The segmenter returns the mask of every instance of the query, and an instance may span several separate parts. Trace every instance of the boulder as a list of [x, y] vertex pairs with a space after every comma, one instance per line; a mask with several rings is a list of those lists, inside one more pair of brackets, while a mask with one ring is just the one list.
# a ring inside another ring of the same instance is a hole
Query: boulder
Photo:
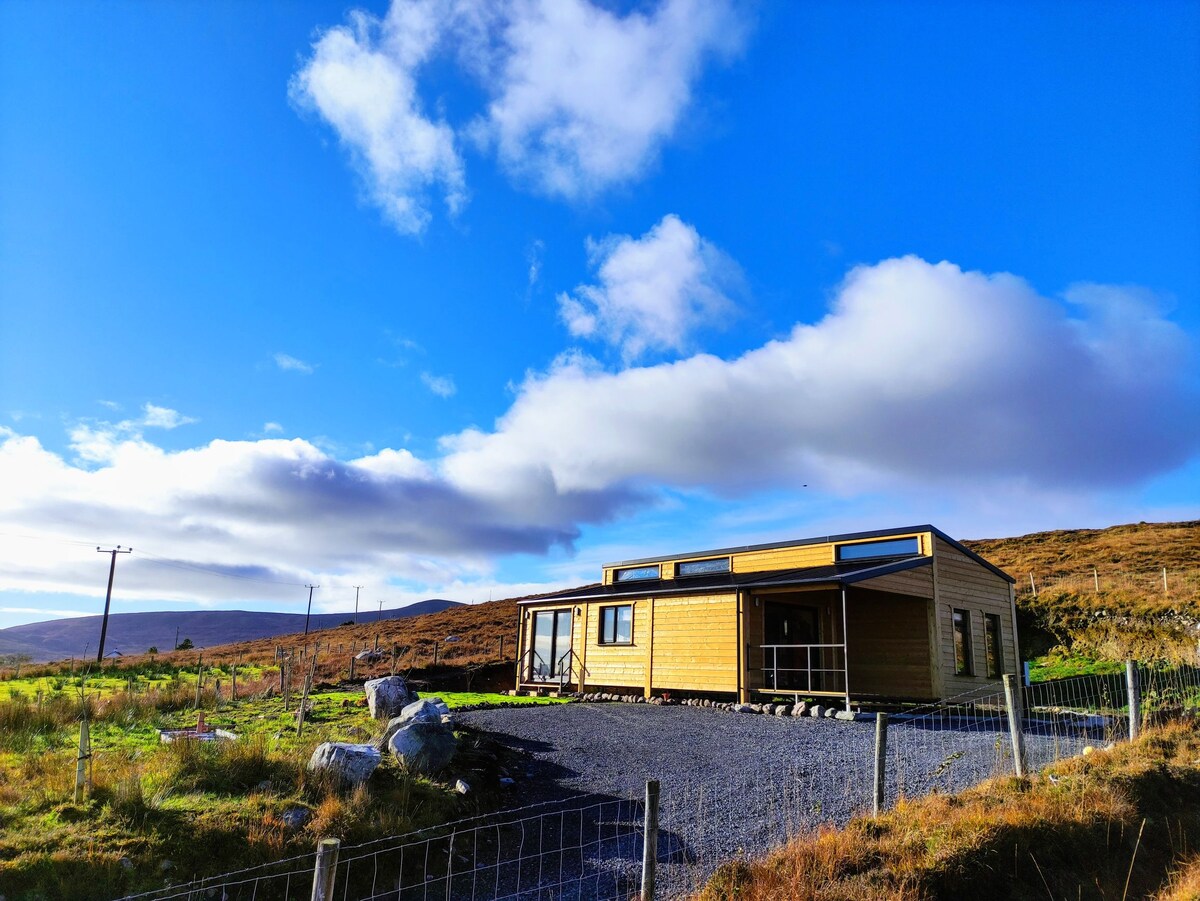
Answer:
[[376, 663], [383, 659], [383, 655], [379, 652], [371, 649], [365, 649], [354, 655], [354, 660], [372, 664]]
[[797, 702], [791, 709], [791, 715], [794, 717], [802, 717], [808, 715], [809, 709], [809, 705], [805, 702]]
[[785, 704], [780, 704], [775, 706], [774, 711], [774, 715], [778, 717], [786, 716], [790, 715], [791, 707]]
[[830, 719], [834, 718], [837, 712], [835, 708], [829, 707], [824, 712], [824, 717]]
[[841, 721], [856, 721], [861, 718], [866, 719], [871, 718], [854, 712], [846, 710], [835, 711], [834, 718]]
[[357, 785], [366, 782], [379, 764], [381, 759], [380, 751], [368, 744], [357, 744], [333, 742], [325, 742], [316, 748], [308, 764], [308, 771], [329, 770], [335, 772], [344, 784]]
[[446, 766], [454, 756], [457, 746], [457, 741], [451, 729], [439, 720], [434, 722], [412, 720], [402, 723], [387, 741], [387, 748], [412, 772], [424, 775], [432, 775]]
[[369, 680], [363, 684], [371, 716], [376, 719], [390, 719], [396, 716], [408, 705], [418, 700], [416, 693], [409, 689], [402, 676], [391, 676], [378, 679]]
[[442, 699], [437, 697], [429, 699], [421, 699], [405, 706], [398, 715], [390, 719], [382, 736], [372, 744], [378, 751], [387, 751], [392, 736], [407, 724], [413, 722], [439, 725], [452, 732], [452, 719], [449, 714], [448, 707]]
[[825, 708], [819, 704], [813, 704], [809, 709], [809, 715], [814, 718], [822, 718], [825, 714]]

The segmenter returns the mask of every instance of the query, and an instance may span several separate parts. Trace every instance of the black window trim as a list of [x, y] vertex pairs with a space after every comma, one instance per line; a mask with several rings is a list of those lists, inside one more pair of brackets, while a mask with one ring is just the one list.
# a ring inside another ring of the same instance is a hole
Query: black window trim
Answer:
[[[629, 603], [604, 605], [599, 607], [599, 618], [597, 631], [598, 645], [627, 647], [634, 645], [634, 603]], [[623, 608], [629, 609], [629, 640], [623, 641], [616, 639], [618, 616], [616, 612]], [[613, 640], [607, 640], [605, 634], [605, 615], [606, 611], [614, 611], [612, 616], [613, 632]]]
[[[730, 556], [706, 558], [685, 560], [676, 562], [675, 573], [677, 578], [694, 578], [700, 576], [726, 574], [732, 572], [732, 561]], [[681, 572], [681, 567], [695, 563], [706, 563], [714, 561], [724, 561], [726, 565], [725, 569], [721, 570], [711, 570], [703, 572], [685, 573]]]
[[972, 630], [971, 611], [967, 608], [951, 608], [952, 641], [958, 633], [958, 625], [954, 622], [955, 614], [962, 614], [963, 627], [963, 668], [959, 669], [956, 654], [955, 663], [955, 676], [976, 676]]
[[[613, 583], [661, 580], [662, 574], [661, 564], [644, 564], [640, 565], [615, 568], [613, 571]], [[621, 579], [621, 573], [639, 570], [649, 570], [652, 569], [655, 571], [655, 575], [638, 576], [631, 578]]]

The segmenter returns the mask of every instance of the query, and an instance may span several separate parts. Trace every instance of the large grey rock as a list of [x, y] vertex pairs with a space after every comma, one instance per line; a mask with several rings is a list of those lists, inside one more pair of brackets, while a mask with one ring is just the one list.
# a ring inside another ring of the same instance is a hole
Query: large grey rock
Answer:
[[802, 717], [808, 715], [809, 709], [809, 705], [805, 702], [802, 701], [795, 704], [791, 709], [791, 715], [794, 717]]
[[449, 714], [449, 708], [441, 698], [434, 698], [417, 700], [405, 706], [400, 713], [389, 721], [381, 737], [374, 743], [374, 747], [381, 751], [387, 751], [392, 736], [407, 724], [415, 722], [442, 725], [452, 732], [452, 720]]
[[446, 766], [453, 757], [457, 747], [457, 741], [451, 729], [439, 720], [437, 722], [419, 721], [408, 721], [401, 724], [388, 740], [387, 747], [410, 771], [424, 775], [434, 774]]
[[378, 651], [370, 649], [365, 649], [355, 654], [354, 659], [360, 661], [372, 664], [376, 663], [383, 659], [383, 655]]
[[814, 718], [822, 718], [825, 714], [826, 708], [819, 704], [814, 704], [809, 709], [809, 715]]
[[344, 784], [357, 785], [366, 782], [379, 764], [381, 759], [381, 752], [369, 744], [358, 744], [326, 742], [316, 748], [308, 764], [309, 771], [329, 770], [335, 772]]
[[416, 693], [409, 689], [402, 676], [390, 676], [377, 679], [369, 680], [363, 684], [371, 716], [376, 719], [390, 719], [400, 713], [404, 707], [418, 700]]

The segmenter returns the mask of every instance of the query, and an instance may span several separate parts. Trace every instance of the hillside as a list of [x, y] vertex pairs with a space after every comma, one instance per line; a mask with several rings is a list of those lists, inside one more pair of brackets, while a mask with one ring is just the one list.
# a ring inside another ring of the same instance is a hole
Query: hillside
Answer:
[[[176, 640], [190, 639], [196, 649], [304, 632], [305, 614], [235, 611], [176, 611], [145, 613], [120, 613], [110, 615], [106, 643], [106, 654], [118, 653], [123, 656], [144, 654], [151, 646], [165, 652], [175, 647]], [[102, 617], [98, 615], [27, 624], [0, 630], [0, 654], [28, 654], [37, 662], [95, 655], [98, 644]], [[430, 599], [400, 608], [360, 613], [360, 620], [374, 622], [379, 618], [384, 622], [432, 613], [459, 606], [458, 602], [439, 599]], [[313, 614], [309, 626], [312, 632], [338, 626], [350, 619], [352, 613]]]

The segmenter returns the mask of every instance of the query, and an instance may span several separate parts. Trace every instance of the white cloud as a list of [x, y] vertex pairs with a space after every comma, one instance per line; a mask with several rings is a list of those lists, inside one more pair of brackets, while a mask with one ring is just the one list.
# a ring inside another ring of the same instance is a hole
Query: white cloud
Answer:
[[452, 378], [448, 376], [437, 376], [427, 372], [421, 372], [420, 377], [423, 384], [434, 394], [443, 398], [448, 398], [454, 395], [457, 390], [456, 385]]
[[349, 13], [348, 22], [320, 33], [310, 55], [290, 83], [290, 94], [297, 107], [314, 111], [332, 126], [351, 155], [373, 201], [402, 234], [420, 234], [428, 224], [433, 195], [440, 194], [452, 215], [467, 201], [465, 174], [455, 127], [427, 112], [419, 79], [427, 63], [455, 58], [490, 98], [485, 110], [459, 126], [482, 146], [494, 147], [502, 166], [517, 179], [546, 194], [577, 199], [638, 177], [654, 162], [662, 145], [676, 132], [707, 60], [730, 57], [740, 48], [746, 28], [743, 17], [728, 0], [662, 0], [649, 10], [620, 15], [587, 0], [511, 0], [483, 5], [470, 0], [394, 0], [382, 20], [358, 9]]
[[279, 422], [269, 421], [264, 423], [261, 431], [265, 434], [279, 434], [284, 431], [283, 427]]
[[[990, 522], [1034, 522], [1034, 505], [1062, 520], [1071, 511], [1113, 511], [1112, 494], [1199, 461], [1196, 376], [1189, 340], [1140, 289], [1089, 285], [1069, 289], [1065, 303], [1040, 295], [1016, 275], [979, 273], [909, 257], [853, 269], [838, 289], [826, 317], [730, 361], [707, 355], [613, 372], [576, 353], [525, 379], [512, 405], [490, 431], [472, 429], [444, 438], [439, 459], [421, 459], [404, 449], [385, 449], [347, 462], [302, 440], [219, 441], [189, 450], [166, 451], [120, 425], [82, 424], [70, 432], [77, 463], [47, 449], [36, 438], [0, 427], [0, 532], [81, 538], [86, 544], [0, 542], [0, 571], [9, 590], [94, 592], [104, 576], [95, 563], [94, 543], [133, 545], [136, 554], [120, 572], [123, 596], [199, 600], [246, 596], [296, 600], [296, 585], [454, 585], [485, 585], [495, 557], [572, 545], [584, 524], [604, 523], [660, 503], [665, 491], [693, 491], [731, 499], [811, 485], [809, 492], [842, 499], [841, 508], [941, 510], [978, 502]], [[165, 555], [158, 560], [139, 557], [139, 547]]]
[[465, 177], [452, 129], [444, 122], [431, 120], [423, 111], [416, 84], [417, 72], [433, 53], [442, 27], [442, 4], [420, 0], [397, 0], [383, 20], [362, 11], [351, 11], [349, 25], [330, 28], [314, 43], [312, 56], [292, 80], [289, 93], [297, 105], [315, 110], [332, 126], [351, 153], [375, 203], [402, 234], [419, 234], [429, 221], [428, 194], [439, 188], [452, 214], [465, 201]]
[[290, 355], [283, 353], [276, 353], [274, 356], [274, 361], [279, 369], [286, 371], [294, 371], [306, 374], [312, 374], [316, 368], [313, 365]]
[[705, 354], [668, 364], [607, 372], [579, 355], [562, 358], [547, 373], [530, 375], [493, 432], [469, 430], [445, 440], [444, 470], [452, 482], [467, 492], [509, 497], [509, 503], [566, 509], [584, 495], [619, 505], [616, 495], [655, 486], [694, 487], [724, 493], [807, 483], [850, 493], [908, 485], [999, 484], [1006, 480], [1077, 489], [1132, 483], [1179, 466], [1197, 450], [1196, 398], [1187, 338], [1127, 288], [1086, 289], [1087, 304], [1064, 305], [1040, 296], [1025, 281], [1007, 274], [988, 275], [909, 257], [856, 268], [846, 278], [822, 322], [796, 325], [791, 334], [728, 362]]
[[195, 423], [197, 419], [181, 415], [177, 410], [146, 403], [143, 407], [144, 416], [140, 423], [143, 426], [170, 430], [186, 424]]
[[572, 335], [598, 339], [620, 348], [625, 359], [632, 360], [651, 350], [685, 351], [695, 330], [729, 317], [734, 307], [725, 292], [739, 280], [738, 266], [675, 215], [668, 215], [638, 240], [626, 235], [611, 236], [599, 242], [589, 242], [590, 261], [597, 272], [599, 284], [578, 286], [572, 294], [558, 295], [560, 315]]
[[654, 161], [660, 148], [675, 132], [690, 103], [693, 87], [709, 58], [728, 58], [740, 48], [746, 28], [732, 4], [720, 0], [663, 0], [646, 12], [634, 11], [622, 16], [585, 0], [532, 0], [507, 4], [504, 15], [492, 21], [488, 39], [466, 47], [493, 98], [475, 130], [494, 142], [502, 166], [546, 194], [577, 198], [639, 177]]

